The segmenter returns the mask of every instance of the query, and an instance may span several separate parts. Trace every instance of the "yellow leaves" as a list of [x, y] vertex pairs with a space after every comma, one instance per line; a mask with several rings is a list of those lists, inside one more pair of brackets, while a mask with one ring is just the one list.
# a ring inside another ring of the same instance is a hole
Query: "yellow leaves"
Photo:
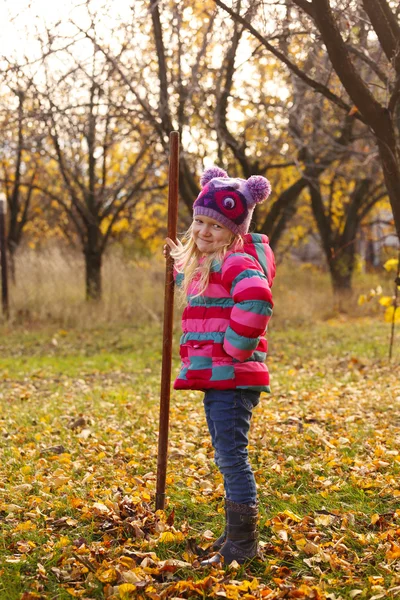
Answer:
[[184, 540], [184, 536], [182, 532], [176, 531], [166, 531], [161, 534], [159, 538], [159, 542], [168, 544], [171, 543], [178, 543], [183, 541]]
[[95, 574], [97, 579], [103, 583], [114, 583], [116, 582], [118, 578], [118, 574], [115, 568], [111, 567], [111, 568], [106, 564], [101, 567], [101, 568], [97, 570]]
[[116, 222], [113, 226], [112, 231], [115, 233], [120, 233], [125, 231], [129, 231], [130, 227], [130, 224], [127, 218], [124, 217], [120, 219], [116, 221]]
[[[243, 597], [250, 599], [255, 597], [250, 593], [257, 589], [259, 585], [259, 581], [255, 578], [251, 581], [247, 580], [243, 580], [242, 582], [237, 581], [229, 583], [224, 586], [224, 590], [218, 593], [218, 597], [225, 597], [231, 600], [236, 600]], [[242, 596], [241, 592], [243, 592], [246, 594]]]
[[302, 521], [302, 518], [290, 510], [285, 510], [285, 511], [278, 513], [277, 517], [281, 519], [288, 519], [290, 520], [298, 523]]
[[52, 488], [56, 489], [60, 488], [66, 484], [70, 481], [70, 476], [60, 475], [49, 480], [49, 484], [50, 483]]
[[375, 289], [373, 288], [367, 293], [369, 294], [361, 294], [358, 298], [358, 305], [361, 306], [367, 302], [369, 302], [374, 298], [381, 295], [382, 293], [382, 287], [378, 285]]
[[376, 513], [371, 516], [371, 521], [370, 521], [372, 525], [374, 525], [379, 521], [380, 517], [380, 515]]
[[398, 259], [393, 258], [386, 261], [383, 266], [384, 267], [386, 271], [390, 272], [392, 271], [397, 272], [398, 266]]
[[21, 523], [20, 523], [15, 527], [14, 531], [19, 532], [24, 532], [35, 531], [37, 528], [36, 524], [32, 523], [31, 519], [26, 521]]
[[[254, 414], [251, 451], [263, 507], [260, 532], [266, 559], [265, 566], [256, 559], [249, 568], [211, 569], [212, 577], [205, 577], [199, 566], [200, 549], [207, 550], [223, 528], [223, 481], [212, 463], [212, 448], [207, 435], [200, 394], [182, 392], [172, 404], [171, 449], [182, 449], [170, 458], [167, 511], [154, 511], [156, 441], [154, 416], [147, 406], [155, 402], [157, 379], [149, 370], [139, 380], [139, 372], [153, 367], [158, 355], [132, 360], [125, 351], [119, 362], [117, 350], [113, 355], [112, 374], [103, 377], [92, 351], [82, 369], [75, 358], [78, 376], [58, 375], [61, 383], [54, 385], [44, 368], [28, 403], [15, 402], [1, 406], [5, 412], [1, 427], [8, 434], [4, 468], [13, 475], [0, 508], [6, 528], [5, 543], [10, 567], [22, 566], [26, 560], [44, 565], [46, 573], [39, 578], [45, 594], [49, 593], [44, 577], [74, 598], [96, 595], [95, 586], [103, 590], [104, 598], [210, 598], [276, 600], [280, 597], [314, 599], [332, 595], [359, 599], [390, 592], [378, 590], [379, 580], [368, 581], [366, 576], [372, 573], [396, 584], [396, 566], [399, 560], [399, 425], [396, 417], [400, 388], [396, 367], [362, 352], [362, 336], [385, 343], [386, 335], [371, 322], [325, 323], [321, 339], [315, 340], [312, 326], [307, 327], [306, 349], [296, 336], [292, 350], [290, 332], [285, 330], [285, 346], [281, 357], [274, 356], [275, 396], [265, 396]], [[93, 433], [83, 441], [67, 425], [83, 411]], [[72, 477], [62, 489], [50, 485], [54, 477]], [[115, 334], [107, 344], [96, 338], [97, 346], [109, 348], [122, 342]], [[358, 349], [344, 347], [347, 330], [351, 330]], [[28, 429], [17, 418], [15, 407], [30, 420]], [[15, 491], [30, 476], [33, 484]], [[93, 365], [94, 372], [89, 382], [84, 375]], [[79, 336], [79, 355], [87, 353]], [[47, 391], [58, 384], [56, 398]], [[28, 465], [33, 469], [25, 474], [20, 469]], [[16, 530], [18, 524], [29, 519], [28, 524]], [[344, 349], [337, 354], [337, 339]], [[312, 355], [316, 343], [321, 354]], [[27, 586], [34, 582], [27, 573]], [[65, 342], [71, 343], [72, 331]], [[42, 440], [33, 436], [40, 431]], [[286, 374], [292, 368], [296, 376]], [[186, 489], [187, 477], [192, 487]]]
[[365, 294], [361, 294], [358, 298], [358, 305], [361, 306], [365, 304], [368, 300], [366, 295]]
[[[131, 224], [126, 217], [121, 216], [121, 218], [117, 219], [112, 226], [112, 232], [115, 234], [126, 232], [131, 230]], [[100, 226], [100, 229], [104, 236], [106, 233], [110, 226], [112, 220], [112, 216], [103, 219]]]
[[400, 323], [400, 306], [396, 307], [396, 310], [394, 306], [389, 306], [386, 310], [384, 315], [384, 319], [386, 323], [391, 323], [393, 322], [397, 324]]
[[[384, 315], [385, 322], [390, 323], [400, 323], [400, 306], [395, 307], [395, 297], [386, 295], [381, 297], [380, 297], [378, 301], [380, 305], [386, 308]], [[358, 298], [358, 305], [361, 306], [368, 302], [376, 298], [382, 294], [382, 289], [380, 285], [375, 289], [371, 289], [368, 294], [361, 294]], [[384, 265], [386, 269], [390, 271], [394, 266], [397, 271], [398, 259], [390, 259]]]
[[396, 544], [397, 543], [392, 543], [390, 549], [387, 551], [385, 556], [387, 560], [397, 560], [400, 556], [400, 545]]
[[118, 590], [119, 598], [122, 600], [129, 600], [129, 598], [132, 598], [131, 591], [132, 593], [136, 592], [137, 587], [135, 584], [129, 583], [125, 583], [118, 586]]
[[59, 540], [55, 545], [56, 548], [63, 548], [69, 546], [71, 542], [70, 540], [71, 539], [66, 536], [61, 536]]
[[146, 490], [143, 490], [141, 493], [141, 499], [146, 502], [150, 502], [151, 501], [151, 497], [150, 493]]
[[82, 507], [84, 503], [82, 499], [80, 498], [75, 497], [71, 497], [70, 499], [69, 497], [69, 503], [72, 508], [78, 508]]
[[393, 297], [391, 296], [382, 296], [379, 300], [379, 304], [385, 307], [388, 307], [392, 305], [393, 303]]

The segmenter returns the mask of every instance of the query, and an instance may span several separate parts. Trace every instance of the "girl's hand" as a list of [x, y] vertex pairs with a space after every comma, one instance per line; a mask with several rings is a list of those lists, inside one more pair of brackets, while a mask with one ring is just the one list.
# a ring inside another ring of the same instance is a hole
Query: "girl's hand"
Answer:
[[167, 255], [167, 249], [168, 247], [170, 251], [173, 250], [177, 249], [178, 250], [182, 248], [182, 243], [178, 240], [177, 244], [171, 239], [167, 237], [166, 240], [165, 238], [166, 243], [163, 248], [163, 254], [166, 259]]

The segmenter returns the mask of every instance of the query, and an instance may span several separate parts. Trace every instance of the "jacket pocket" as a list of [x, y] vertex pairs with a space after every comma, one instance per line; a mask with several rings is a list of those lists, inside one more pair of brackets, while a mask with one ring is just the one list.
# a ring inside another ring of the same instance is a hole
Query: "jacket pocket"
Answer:
[[184, 365], [187, 369], [187, 375], [188, 379], [192, 378], [197, 379], [210, 379], [213, 362], [212, 356], [213, 348], [213, 342], [209, 340], [189, 340], [181, 345], [180, 350], [181, 358]]

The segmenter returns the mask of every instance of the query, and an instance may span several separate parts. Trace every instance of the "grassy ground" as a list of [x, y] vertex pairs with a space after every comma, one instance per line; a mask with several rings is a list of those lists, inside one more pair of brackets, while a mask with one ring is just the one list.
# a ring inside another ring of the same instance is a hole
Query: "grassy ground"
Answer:
[[303, 320], [296, 325], [278, 316], [270, 329], [270, 364], [274, 394], [264, 396], [254, 415], [251, 442], [251, 455], [260, 494], [260, 538], [264, 556], [245, 567], [206, 571], [199, 567], [199, 559], [223, 527], [222, 482], [214, 465], [199, 392], [172, 393], [167, 507], [165, 513], [154, 513], [161, 333], [156, 321], [142, 326], [62, 329], [58, 327], [2, 328], [0, 347], [1, 463], [0, 516], [3, 531], [0, 542], [0, 598], [6, 600], [44, 598], [248, 598], [378, 599], [400, 597], [400, 390], [398, 337], [391, 365], [387, 360], [389, 327], [378, 318], [335, 318], [323, 321]]

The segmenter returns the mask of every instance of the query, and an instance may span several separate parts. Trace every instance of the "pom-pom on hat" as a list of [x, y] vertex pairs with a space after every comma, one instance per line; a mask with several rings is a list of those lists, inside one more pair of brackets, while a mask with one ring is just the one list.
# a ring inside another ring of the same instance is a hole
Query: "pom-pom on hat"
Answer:
[[245, 235], [248, 231], [255, 206], [267, 199], [271, 191], [271, 183], [263, 176], [252, 176], [247, 180], [239, 178], [230, 178], [223, 169], [214, 166], [205, 170], [202, 175], [200, 181], [202, 189], [194, 204], [194, 217], [204, 215], [217, 221], [236, 234]]

